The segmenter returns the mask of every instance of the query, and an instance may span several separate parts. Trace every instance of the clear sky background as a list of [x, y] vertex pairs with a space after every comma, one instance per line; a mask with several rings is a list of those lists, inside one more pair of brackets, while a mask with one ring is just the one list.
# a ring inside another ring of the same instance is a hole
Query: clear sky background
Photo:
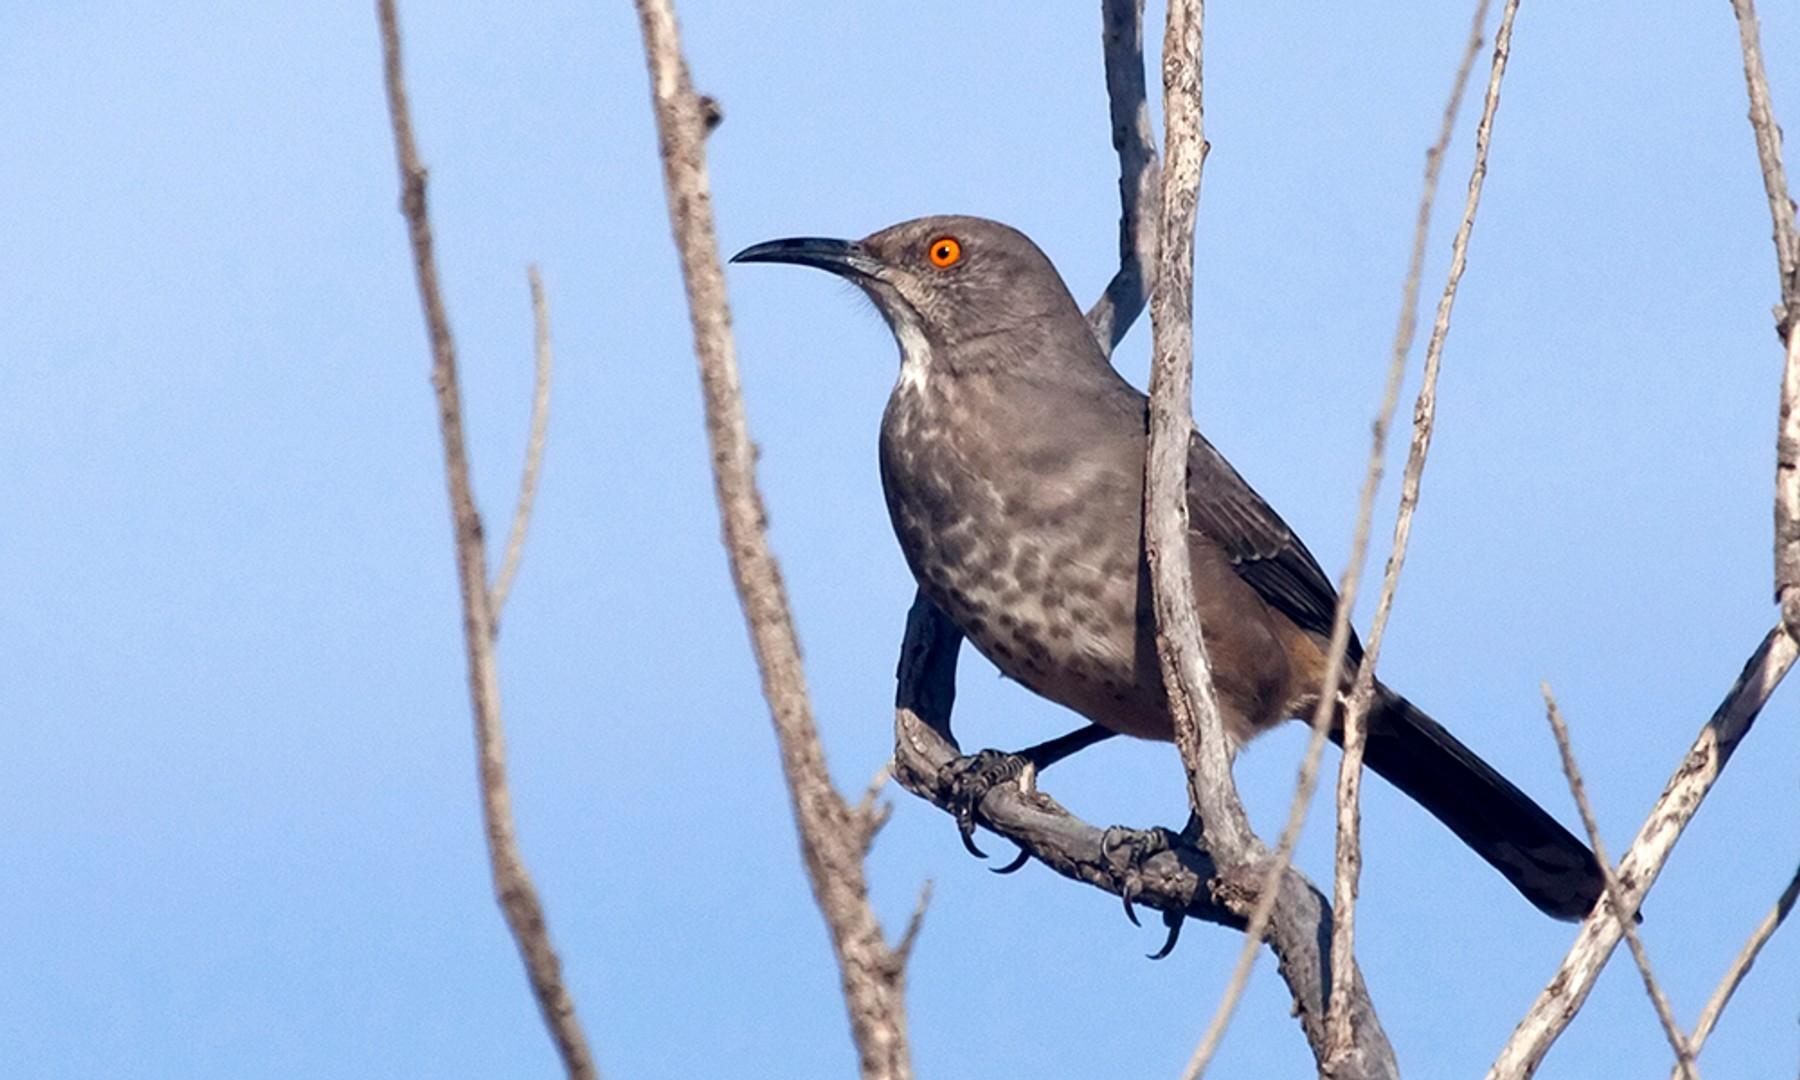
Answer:
[[[426, 349], [400, 216], [372, 4], [12, 3], [0, 5], [0, 542], [9, 588], [0, 609], [0, 1072], [10, 1077], [545, 1077], [556, 1065], [490, 893], [478, 819], [448, 521]], [[602, 1068], [614, 1078], [850, 1076], [855, 1064], [826, 938], [803, 878], [768, 721], [718, 541], [684, 304], [669, 238], [637, 26], [629, 3], [404, 3], [408, 72], [491, 533], [507, 521], [531, 395], [526, 262], [541, 262], [552, 300], [558, 363], [546, 476], [500, 649], [519, 829]], [[1773, 259], [1728, 5], [1530, 4], [1521, 12], [1482, 211], [1442, 375], [1440, 426], [1382, 673], [1572, 825], [1537, 681], [1560, 693], [1608, 840], [1620, 850], [1772, 617], [1769, 558], [1776, 380]], [[1337, 574], [1342, 565], [1401, 285], [1421, 167], [1466, 29], [1468, 4], [1211, 4], [1207, 14], [1207, 163], [1199, 226], [1196, 409], [1207, 432]], [[1026, 229], [1089, 302], [1114, 269], [1116, 204], [1095, 3], [713, 3], [681, 5], [694, 78], [727, 112], [709, 147], [721, 240], [728, 251], [775, 235], [859, 235], [924, 212], [984, 213]], [[896, 933], [925, 878], [938, 886], [910, 974], [913, 1051], [922, 1077], [1174, 1075], [1213, 1009], [1241, 938], [1197, 924], [1163, 963], [1110, 897], [1035, 868], [1001, 879], [964, 854], [946, 817], [901, 792], [870, 862], [876, 905]], [[873, 447], [896, 350], [869, 306], [818, 273], [740, 266], [729, 273], [745, 392], [823, 735], [840, 783], [857, 792], [890, 751], [892, 668], [911, 587], [880, 498]], [[1377, 780], [1367, 788], [1360, 954], [1377, 1006], [1410, 1076], [1478, 1076], [1575, 933], [1541, 916], [1437, 823]], [[1701, 812], [1648, 903], [1643, 934], [1685, 1024], [1800, 857], [1800, 698], [1783, 689]], [[1708, 1077], [1792, 1076], [1800, 1053], [1800, 931], [1775, 939], [1703, 1056]], [[1050, 773], [1046, 787], [1092, 822], [1180, 823], [1184, 790], [1169, 747], [1102, 745]], [[1670, 1055], [1622, 951], [1542, 1076], [1662, 1076]], [[1306, 1075], [1311, 1062], [1265, 961], [1213, 1072], [1221, 1077]], [[1071, 721], [965, 652], [958, 725], [967, 745], [1020, 746]], [[1256, 823], [1272, 834], [1285, 808], [1304, 733], [1296, 726], [1258, 742], [1237, 769]], [[1800, 13], [1768, 3], [1764, 33], [1779, 115], [1800, 126]], [[1426, 289], [1435, 298], [1463, 191], [1480, 95], [1472, 92], [1447, 170]], [[1316, 810], [1299, 861], [1317, 879], [1329, 868], [1329, 816]], [[1149, 332], [1140, 324], [1117, 359], [1142, 384]]]

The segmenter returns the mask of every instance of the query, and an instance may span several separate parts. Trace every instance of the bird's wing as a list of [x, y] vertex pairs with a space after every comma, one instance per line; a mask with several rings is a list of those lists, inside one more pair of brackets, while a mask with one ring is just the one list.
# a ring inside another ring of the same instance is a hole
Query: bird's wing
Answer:
[[[1226, 553], [1238, 575], [1255, 589], [1267, 603], [1307, 631], [1329, 638], [1335, 613], [1337, 593], [1309, 550], [1273, 509], [1248, 484], [1211, 444], [1196, 432], [1190, 444], [1188, 488], [1190, 528], [1212, 540]], [[1361, 646], [1352, 628], [1347, 659], [1353, 663], [1361, 657]]]

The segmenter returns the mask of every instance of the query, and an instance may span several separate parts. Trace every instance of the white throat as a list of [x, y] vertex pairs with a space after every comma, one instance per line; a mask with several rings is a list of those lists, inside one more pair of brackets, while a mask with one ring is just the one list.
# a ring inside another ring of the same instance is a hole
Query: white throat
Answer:
[[921, 326], [909, 313], [901, 312], [890, 323], [900, 348], [901, 362], [896, 388], [906, 387], [921, 391], [932, 366], [931, 346]]

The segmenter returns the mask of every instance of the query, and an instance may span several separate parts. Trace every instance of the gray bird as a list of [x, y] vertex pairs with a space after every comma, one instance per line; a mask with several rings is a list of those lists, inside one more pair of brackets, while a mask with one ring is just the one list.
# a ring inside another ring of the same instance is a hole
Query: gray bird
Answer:
[[[1115, 371], [1053, 264], [1028, 237], [1005, 225], [975, 217], [943, 216], [906, 221], [858, 241], [798, 237], [753, 245], [732, 261], [793, 263], [825, 270], [857, 284], [881, 311], [900, 346], [900, 372], [880, 426], [880, 472], [894, 531], [920, 589], [1003, 674], [1092, 721], [1090, 726], [1020, 753], [1040, 768], [1115, 733], [1166, 741], [1174, 738], [1158, 662], [1141, 528], [1148, 399]], [[1189, 544], [1195, 604], [1204, 629], [1217, 695], [1232, 749], [1284, 720], [1310, 716], [1318, 697], [1338, 595], [1306, 546], [1198, 431], [1189, 449]], [[1366, 764], [1426, 808], [1548, 915], [1571, 920], [1585, 916], [1603, 890], [1603, 876], [1590, 850], [1524, 793], [1401, 695], [1378, 683], [1368, 729]], [[1347, 659], [1352, 672], [1363, 651], [1353, 633]]]

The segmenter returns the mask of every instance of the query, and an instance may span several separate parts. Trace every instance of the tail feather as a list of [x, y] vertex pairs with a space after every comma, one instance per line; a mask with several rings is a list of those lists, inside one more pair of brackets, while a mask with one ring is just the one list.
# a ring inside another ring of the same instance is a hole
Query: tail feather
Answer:
[[1556, 918], [1574, 921], [1585, 917], [1605, 888], [1602, 872], [1591, 850], [1537, 804], [1441, 726], [1401, 696], [1381, 686], [1369, 716], [1365, 764], [1423, 806], [1511, 882], [1535, 907]]

